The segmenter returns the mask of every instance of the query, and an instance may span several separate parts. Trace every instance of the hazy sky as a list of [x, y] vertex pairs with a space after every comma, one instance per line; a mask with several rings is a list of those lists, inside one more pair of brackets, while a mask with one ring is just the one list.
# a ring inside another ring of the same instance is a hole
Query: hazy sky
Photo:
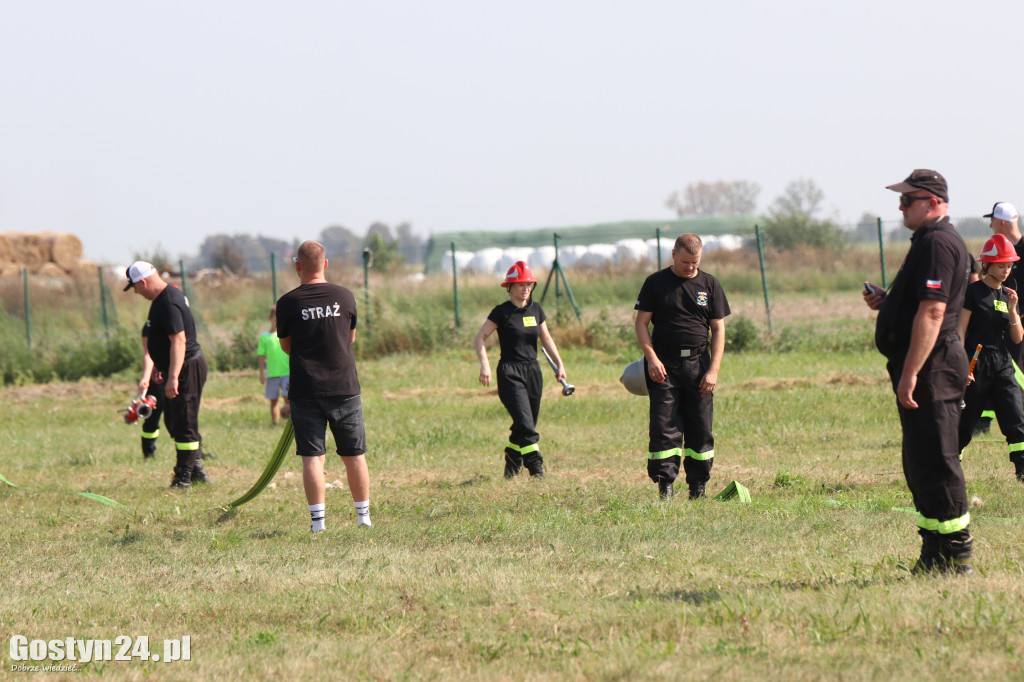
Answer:
[[996, 199], [1024, 203], [1018, 127], [1024, 96], [1020, 73], [1024, 5], [1011, 2], [729, 2], [556, 0], [392, 2], [221, 0], [0, 0], [0, 231], [49, 229], [77, 233], [93, 260], [119, 264], [160, 244], [171, 255], [192, 255], [206, 236], [219, 233], [309, 238], [335, 223], [362, 234], [373, 221], [410, 222], [420, 234], [453, 230], [526, 228], [673, 217], [663, 203], [670, 192], [697, 181], [748, 179], [761, 184], [760, 207], [765, 208], [794, 177], [812, 178], [824, 190], [828, 207], [842, 222], [854, 222], [866, 211], [898, 219], [896, 196], [882, 188], [921, 166], [940, 170], [950, 182], [951, 215], [982, 215]]

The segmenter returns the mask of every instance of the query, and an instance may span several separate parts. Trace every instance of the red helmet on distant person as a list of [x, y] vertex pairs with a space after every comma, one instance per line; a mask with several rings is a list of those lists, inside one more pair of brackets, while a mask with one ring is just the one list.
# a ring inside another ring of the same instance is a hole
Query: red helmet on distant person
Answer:
[[507, 288], [512, 284], [517, 283], [532, 283], [536, 285], [537, 281], [530, 267], [523, 261], [517, 261], [508, 271], [503, 282], [501, 284], [502, 287]]
[[1012, 244], [1008, 238], [1002, 234], [995, 234], [985, 242], [979, 260], [984, 263], [999, 263], [1014, 262], [1020, 260]]

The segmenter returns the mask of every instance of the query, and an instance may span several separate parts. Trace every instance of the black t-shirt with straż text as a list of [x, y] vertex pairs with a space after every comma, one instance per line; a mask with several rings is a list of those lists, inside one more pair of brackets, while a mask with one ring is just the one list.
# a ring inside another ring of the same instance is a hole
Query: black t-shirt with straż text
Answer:
[[291, 338], [291, 348], [289, 356], [289, 399], [304, 399], [358, 395], [360, 389], [351, 342], [351, 331], [356, 328], [357, 318], [355, 299], [351, 291], [342, 286], [330, 283], [304, 284], [282, 296], [277, 303], [278, 338]]

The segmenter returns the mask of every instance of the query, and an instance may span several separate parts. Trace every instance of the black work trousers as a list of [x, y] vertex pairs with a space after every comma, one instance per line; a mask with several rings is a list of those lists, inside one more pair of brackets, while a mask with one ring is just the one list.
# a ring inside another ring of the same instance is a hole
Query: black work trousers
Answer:
[[165, 423], [178, 451], [179, 466], [186, 469], [185, 473], [190, 473], [195, 462], [199, 461], [201, 456], [200, 443], [201, 439], [198, 424], [198, 416], [203, 388], [207, 378], [208, 368], [205, 358], [201, 355], [185, 362], [182, 367], [178, 380], [178, 396], [165, 400]]
[[986, 349], [980, 353], [974, 372], [975, 381], [967, 387], [964, 398], [965, 406], [961, 417], [959, 429], [959, 450], [963, 451], [971, 441], [974, 427], [985, 407], [994, 410], [1001, 431], [1006, 439], [1011, 461], [1016, 461], [1024, 455], [1024, 406], [1021, 399], [1021, 389], [1016, 380], [1014, 366], [1009, 352], [1005, 349]]
[[513, 420], [510, 429], [509, 441], [506, 447], [506, 454], [521, 462], [526, 461], [532, 472], [542, 461], [538, 445], [540, 436], [536, 429], [540, 408], [543, 385], [542, 373], [536, 361], [512, 362], [499, 361], [496, 374], [499, 398]]
[[[920, 407], [908, 410], [897, 402], [902, 429], [902, 460], [905, 477], [918, 513], [918, 526], [927, 530], [936, 530], [943, 535], [970, 537], [967, 526], [970, 521], [965, 481], [959, 458], [958, 435], [962, 400], [968, 372], [968, 360], [963, 346], [954, 333], [941, 335], [937, 340], [931, 354], [918, 374], [913, 397]], [[891, 359], [886, 366], [895, 392], [902, 372], [904, 357]]]
[[646, 359], [644, 367], [650, 405], [648, 471], [649, 476], [653, 482], [663, 481], [671, 483], [677, 478], [681, 462], [684, 469], [686, 483], [690, 486], [705, 483], [709, 480], [714, 458], [714, 439], [712, 433], [713, 411], [713, 394], [700, 395], [700, 382], [710, 365], [710, 356], [706, 350], [702, 354], [685, 357], [659, 356], [666, 369], [666, 379], [655, 383], [650, 377]]

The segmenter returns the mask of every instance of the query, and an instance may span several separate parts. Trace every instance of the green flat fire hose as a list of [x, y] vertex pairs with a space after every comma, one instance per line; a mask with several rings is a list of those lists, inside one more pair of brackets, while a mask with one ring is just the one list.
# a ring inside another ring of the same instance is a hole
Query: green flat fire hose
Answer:
[[125, 506], [114, 500], [101, 495], [89, 492], [82, 492], [76, 491], [73, 493], [101, 503], [102, 504], [113, 507], [120, 507]]
[[286, 453], [289, 449], [294, 439], [294, 432], [291, 419], [288, 419], [276, 449], [258, 481], [243, 495], [236, 500], [224, 506], [223, 509], [228, 510], [238, 507], [252, 500], [261, 493], [274, 477], [282, 464]]
[[2, 482], [7, 485], [11, 487], [18, 488], [19, 486], [15, 484], [6, 478], [1, 474], [0, 475], [0, 482]]

